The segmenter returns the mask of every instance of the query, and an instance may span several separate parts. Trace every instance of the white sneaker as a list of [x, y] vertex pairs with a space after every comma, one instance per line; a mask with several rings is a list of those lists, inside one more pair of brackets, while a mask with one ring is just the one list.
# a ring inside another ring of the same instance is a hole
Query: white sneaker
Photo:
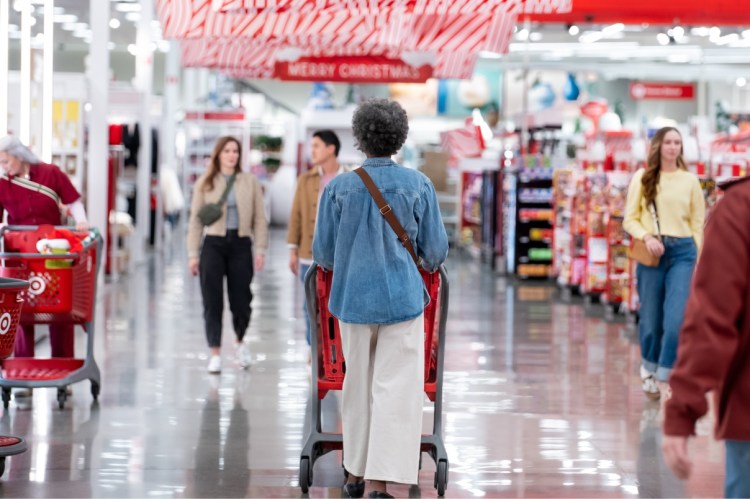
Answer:
[[215, 356], [211, 356], [207, 369], [209, 373], [213, 374], [217, 374], [221, 372], [221, 363], [222, 365], [221, 357], [217, 355], [213, 355]]
[[661, 395], [657, 382], [653, 373], [648, 372], [642, 365], [640, 369], [640, 373], [642, 384], [642, 388], [647, 398], [651, 400], [658, 400]]
[[247, 369], [251, 365], [252, 359], [250, 349], [248, 344], [243, 341], [237, 345], [236, 356], [237, 361], [239, 365], [242, 369]]

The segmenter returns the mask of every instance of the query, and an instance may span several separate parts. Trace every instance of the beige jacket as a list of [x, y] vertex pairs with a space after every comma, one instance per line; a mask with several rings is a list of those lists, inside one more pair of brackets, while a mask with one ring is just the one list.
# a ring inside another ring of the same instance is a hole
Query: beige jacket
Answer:
[[[322, 174], [320, 167], [313, 167], [298, 178], [296, 189], [289, 221], [287, 242], [290, 247], [298, 247], [299, 257], [303, 260], [312, 260], [312, 244], [314, 235], [320, 191], [320, 182]], [[346, 172], [344, 168], [340, 166], [337, 175]]]
[[[265, 255], [268, 244], [268, 228], [265, 213], [262, 188], [260, 182], [254, 175], [243, 172], [237, 175], [233, 188], [236, 196], [239, 221], [238, 236], [243, 237], [253, 237], [255, 254]], [[223, 215], [219, 220], [210, 226], [204, 228], [197, 217], [197, 213], [204, 204], [218, 202], [226, 186], [226, 181], [223, 175], [217, 175], [214, 180], [214, 189], [204, 192], [203, 187], [207, 177], [203, 175], [195, 182], [192, 198], [187, 240], [188, 258], [195, 258], [199, 257], [202, 235], [226, 236], [226, 205], [224, 205]]]

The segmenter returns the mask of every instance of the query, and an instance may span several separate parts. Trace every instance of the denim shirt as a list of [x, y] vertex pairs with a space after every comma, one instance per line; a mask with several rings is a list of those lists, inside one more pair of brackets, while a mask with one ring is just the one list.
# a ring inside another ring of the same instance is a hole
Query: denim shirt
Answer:
[[[334, 270], [329, 305], [330, 312], [343, 322], [357, 324], [390, 324], [414, 319], [421, 314], [429, 299], [424, 289], [424, 282], [408, 251], [402, 246], [393, 230], [384, 218], [363, 182], [354, 172], [338, 175], [324, 190], [321, 197], [313, 246], [313, 257], [319, 266]], [[398, 165], [389, 158], [369, 158], [362, 164], [409, 235], [417, 255], [422, 258], [422, 266], [429, 271], [435, 271], [448, 256], [448, 239], [442, 220], [434, 187], [428, 178], [421, 173]]]

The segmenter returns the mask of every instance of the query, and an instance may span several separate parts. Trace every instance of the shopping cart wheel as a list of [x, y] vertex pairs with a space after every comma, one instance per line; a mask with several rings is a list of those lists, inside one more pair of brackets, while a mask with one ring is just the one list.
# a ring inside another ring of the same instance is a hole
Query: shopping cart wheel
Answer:
[[63, 386], [63, 388], [58, 388], [57, 392], [57, 396], [58, 406], [60, 410], [64, 409], [65, 403], [67, 399], [67, 395], [66, 390]]
[[437, 469], [435, 475], [435, 487], [437, 490], [438, 496], [444, 496], [448, 481], [448, 464], [446, 460], [441, 460], [438, 462]]
[[11, 389], [9, 388], [4, 388], [6, 387], [2, 388], [2, 397], [3, 405], [5, 409], [8, 409], [10, 400], [11, 398]]
[[302, 492], [306, 494], [308, 492], [309, 488], [312, 483], [312, 470], [310, 465], [310, 461], [308, 457], [302, 457], [300, 463], [299, 482]]
[[4, 457], [0, 457], [0, 477], [4, 474], [6, 458], [3, 456]]
[[94, 401], [98, 401], [98, 397], [100, 392], [100, 386], [97, 382], [92, 380], [91, 383], [91, 393], [94, 400]]

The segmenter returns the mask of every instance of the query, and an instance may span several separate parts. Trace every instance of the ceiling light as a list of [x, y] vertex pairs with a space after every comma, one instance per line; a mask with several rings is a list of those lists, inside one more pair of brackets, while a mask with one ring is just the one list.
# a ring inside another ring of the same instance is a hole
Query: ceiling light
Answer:
[[603, 33], [598, 31], [587, 31], [582, 34], [579, 38], [579, 42], [588, 44], [589, 43], [594, 43], [600, 40], [604, 37]]
[[685, 31], [683, 27], [679, 26], [675, 26], [672, 30], [672, 36], [676, 39], [682, 38], [685, 34]]
[[739, 87], [744, 87], [747, 83], [747, 82], [746, 78], [742, 77], [738, 77], [736, 81], [736, 85]]
[[579, 27], [575, 25], [571, 25], [568, 29], [569, 34], [573, 36], [577, 36], [580, 32], [580, 28]]
[[125, 14], [125, 19], [134, 23], [139, 21], [141, 17], [141, 16], [140, 12], [129, 12]]
[[601, 31], [604, 36], [608, 36], [614, 34], [614, 33], [618, 33], [623, 31], [625, 27], [623, 23], [617, 23], [606, 27], [601, 30]]
[[733, 33], [711, 40], [718, 45], [725, 45], [739, 41], [740, 35], [736, 33]]
[[76, 28], [76, 23], [66, 23], [68, 24], [64, 24], [60, 27], [64, 30], [69, 31], [74, 31]]
[[166, 40], [160, 40], [158, 43], [158, 48], [160, 52], [165, 53], [169, 52], [171, 47], [170, 41]]
[[656, 37], [659, 44], [662, 45], [668, 45], [670, 42], [670, 38], [667, 34], [663, 33], [659, 33]]
[[78, 20], [77, 16], [70, 14], [64, 14], [62, 15], [55, 15], [54, 18], [54, 22], [59, 23], [74, 23]]
[[695, 36], [706, 37], [710, 35], [710, 29], [706, 27], [698, 27], [696, 28], [692, 28], [690, 32], [691, 34]]
[[56, 16], [65, 14], [65, 9], [62, 7], [54, 7], [53, 10], [53, 14]]
[[135, 44], [129, 44], [127, 48], [128, 52], [132, 55], [135, 56], [137, 53], [137, 48]]
[[529, 32], [530, 31], [525, 28], [522, 29], [517, 32], [516, 37], [516, 38], [521, 41], [525, 41], [529, 39]]
[[709, 36], [714, 37], [719, 37], [721, 34], [721, 30], [719, 27], [715, 26], [713, 26], [709, 31]]
[[119, 28], [121, 23], [120, 23], [119, 19], [115, 18], [112, 18], [109, 23], [109, 27], [112, 29], [116, 29]]
[[529, 37], [530, 41], [535, 42], [541, 41], [543, 37], [544, 36], [540, 33], [538, 32], [534, 32], [529, 35]]
[[750, 29], [749, 29], [742, 31], [742, 34], [743, 38], [750, 38]]
[[42, 45], [44, 42], [44, 38], [45, 38], [43, 33], [37, 33], [33, 38], [33, 42], [38, 45]]
[[120, 2], [115, 5], [115, 10], [126, 13], [131, 12], [141, 12], [141, 5], [136, 2], [130, 3]]

